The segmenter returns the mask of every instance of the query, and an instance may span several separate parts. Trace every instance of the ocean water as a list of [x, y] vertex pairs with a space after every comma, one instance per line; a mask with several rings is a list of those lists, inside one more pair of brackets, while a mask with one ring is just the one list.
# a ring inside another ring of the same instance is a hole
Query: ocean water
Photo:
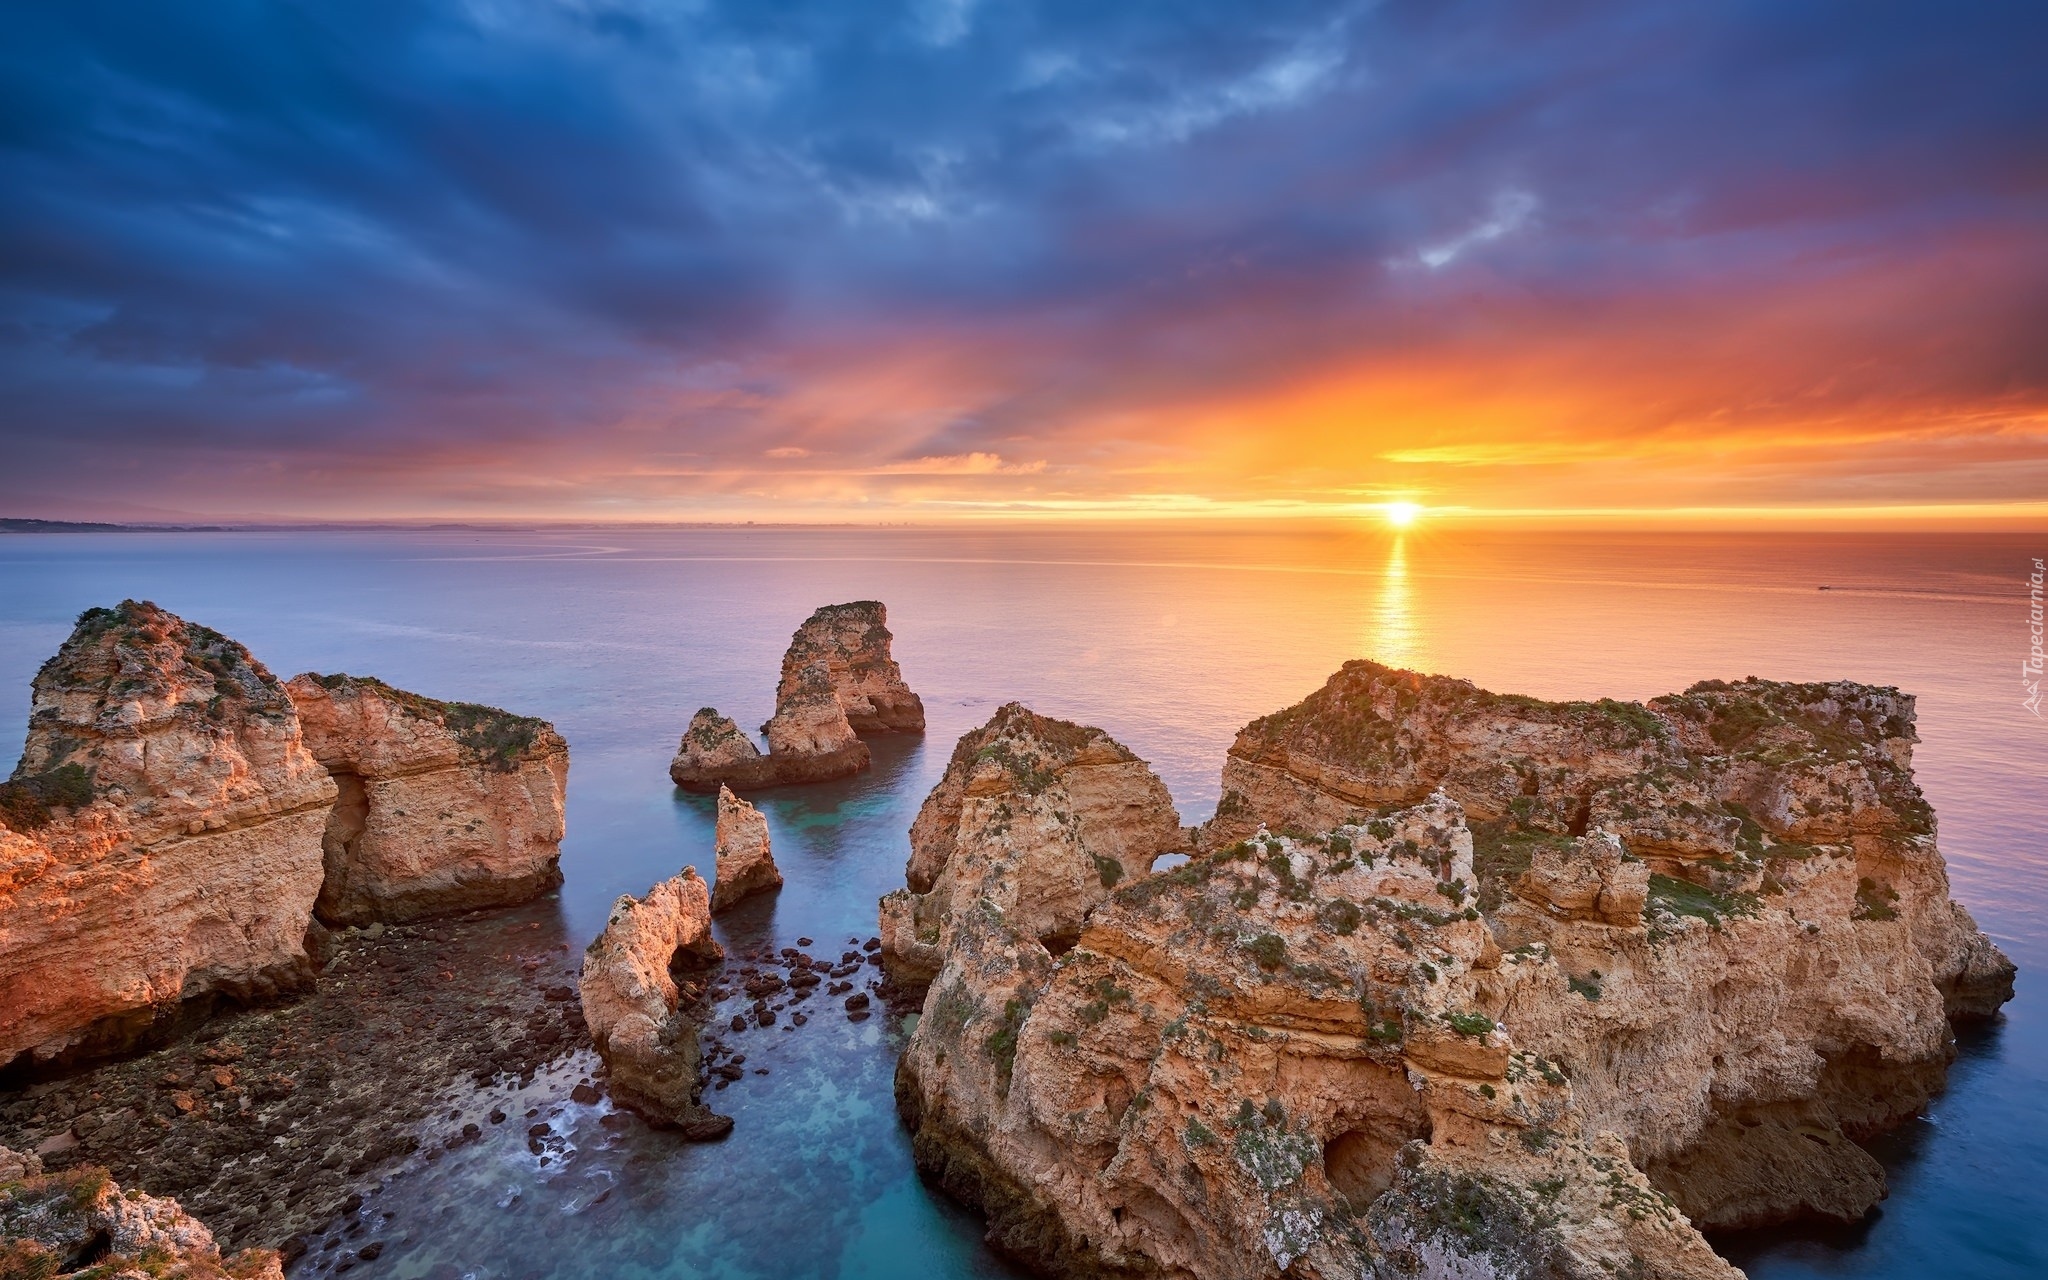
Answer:
[[[1189, 823], [1212, 811], [1224, 751], [1243, 722], [1300, 699], [1347, 658], [1365, 656], [1545, 697], [1650, 697], [1707, 677], [1858, 678], [1919, 694], [1918, 777], [1935, 806], [1956, 892], [2021, 967], [2020, 995], [1999, 1023], [1966, 1037], [1946, 1095], [1880, 1146], [1894, 1192], [1871, 1221], [1851, 1230], [1764, 1233], [1718, 1242], [1755, 1277], [2048, 1275], [2048, 1037], [2038, 990], [2048, 963], [2048, 724], [2021, 707], [2028, 571], [2048, 535], [1684, 535], [1412, 530], [784, 530], [0, 535], [0, 744], [20, 740], [30, 678], [85, 607], [144, 597], [240, 639], [278, 674], [347, 670], [436, 696], [492, 703], [553, 720], [572, 745], [569, 823], [554, 924], [576, 948], [595, 933], [611, 900], [691, 865], [711, 871], [711, 804], [671, 788], [664, 768], [693, 710], [710, 703], [750, 726], [768, 717], [781, 648], [815, 605], [872, 596], [888, 603], [898, 659], [929, 710], [926, 738], [877, 740], [875, 769], [855, 781], [761, 795], [787, 887], [721, 923], [729, 948], [813, 938], [819, 955], [873, 935], [875, 899], [901, 883], [909, 822], [959, 736], [1007, 700], [1104, 727], [1155, 765]], [[539, 1156], [526, 1145], [526, 1122], [488, 1128], [485, 1141], [399, 1171], [362, 1208], [363, 1235], [386, 1246], [350, 1273], [362, 1277], [978, 1277], [1016, 1274], [981, 1244], [978, 1220], [919, 1183], [892, 1105], [897, 1028], [884, 1016], [852, 1024], [826, 1006], [804, 1027], [738, 1036], [753, 1073], [711, 1099], [738, 1122], [727, 1143], [694, 1147], [567, 1100], [588, 1062], [573, 1059], [512, 1097], [454, 1097], [465, 1117], [507, 1100], [551, 1126]], [[299, 1262], [294, 1275], [324, 1275], [343, 1252], [334, 1249]]]

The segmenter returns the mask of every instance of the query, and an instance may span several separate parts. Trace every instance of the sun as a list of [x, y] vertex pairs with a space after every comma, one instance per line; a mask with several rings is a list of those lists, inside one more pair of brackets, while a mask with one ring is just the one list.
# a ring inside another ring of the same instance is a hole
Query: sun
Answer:
[[1417, 503], [1402, 501], [1389, 503], [1383, 505], [1383, 515], [1387, 522], [1395, 528], [1407, 528], [1422, 514], [1423, 508]]

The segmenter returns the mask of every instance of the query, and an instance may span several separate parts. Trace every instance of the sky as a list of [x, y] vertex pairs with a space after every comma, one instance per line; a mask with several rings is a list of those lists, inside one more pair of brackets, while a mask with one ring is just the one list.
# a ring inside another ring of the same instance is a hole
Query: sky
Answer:
[[0, 515], [90, 519], [239, 518], [910, 521], [1014, 517], [1363, 516], [1401, 501], [1447, 517], [2048, 519], [2048, 8], [2033, 2], [1445, 0], [1409, 3], [721, 0], [207, 0], [206, 4], [15, 0], [0, 47]]

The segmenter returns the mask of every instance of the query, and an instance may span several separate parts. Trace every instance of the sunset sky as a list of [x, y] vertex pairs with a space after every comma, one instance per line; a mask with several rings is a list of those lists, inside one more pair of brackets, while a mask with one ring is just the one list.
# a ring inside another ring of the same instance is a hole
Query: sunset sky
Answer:
[[1881, 520], [1989, 515], [2048, 525], [2048, 7], [2036, 3], [1733, 2], [1117, 3], [551, 0], [152, 3], [38, 0], [10, 5], [0, 81], [0, 515], [81, 518], [205, 517], [926, 520], [1003, 515], [1344, 515], [1403, 500], [1440, 514], [1687, 512], [1742, 520], [1860, 512]]

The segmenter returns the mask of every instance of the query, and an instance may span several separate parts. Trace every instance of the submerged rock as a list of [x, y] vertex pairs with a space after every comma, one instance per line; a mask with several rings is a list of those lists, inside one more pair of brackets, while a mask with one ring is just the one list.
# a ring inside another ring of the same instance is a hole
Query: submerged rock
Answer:
[[[883, 934], [892, 969], [933, 976], [898, 1072], [898, 1100], [922, 1169], [989, 1215], [991, 1239], [1054, 1273], [1093, 1276], [1734, 1276], [1696, 1230], [1816, 1216], [1853, 1221], [1883, 1194], [1882, 1170], [1854, 1141], [1914, 1112], [1940, 1084], [1951, 1051], [1948, 1017], [1982, 1016], [2010, 990], [2011, 968], [1949, 899], [1930, 814], [1910, 778], [1911, 699], [1856, 685], [1709, 684], [1651, 704], [1548, 704], [1354, 662], [1310, 701], [1247, 727], [1226, 766], [1224, 802], [1188, 865], [1074, 895], [1072, 805], [1019, 805], [1045, 771], [1036, 751], [1011, 768], [995, 737], [965, 742], [914, 829], [909, 889], [883, 900]], [[1078, 939], [1044, 931], [1078, 909]]]
[[948, 925], [957, 911], [985, 897], [1015, 926], [1057, 954], [1078, 939], [1086, 914], [1119, 883], [1147, 874], [1157, 856], [1184, 846], [1184, 833], [1164, 785], [1143, 761], [1099, 729], [1041, 716], [1013, 702], [999, 709], [986, 724], [960, 738], [943, 776], [913, 821], [906, 887], [885, 897], [880, 905], [881, 949], [886, 970], [899, 984], [920, 985], [931, 980], [943, 962]]
[[731, 1132], [732, 1119], [712, 1113], [701, 1101], [701, 1003], [684, 997], [671, 969], [709, 966], [722, 959], [722, 950], [711, 935], [709, 893], [692, 868], [656, 885], [642, 899], [623, 894], [614, 904], [604, 930], [587, 948], [580, 985], [581, 1002], [590, 1035], [609, 1071], [613, 1098], [658, 1126], [674, 1127], [691, 1140], [717, 1139]]
[[773, 859], [766, 820], [754, 806], [722, 786], [718, 797], [715, 839], [716, 859], [716, 879], [711, 898], [711, 911], [721, 912], [750, 896], [779, 888], [784, 881]]
[[0, 1148], [0, 1275], [29, 1277], [174, 1275], [196, 1280], [282, 1280], [282, 1263], [276, 1250], [251, 1249], [224, 1259], [209, 1230], [172, 1200], [121, 1189], [102, 1168], [84, 1168], [45, 1175], [36, 1159]]
[[687, 790], [712, 791], [723, 785], [742, 790], [847, 777], [869, 767], [871, 754], [858, 735], [924, 731], [922, 700], [908, 688], [891, 653], [892, 637], [886, 626], [886, 608], [878, 602], [864, 601], [821, 607], [798, 628], [783, 659], [774, 715], [762, 728], [769, 750], [765, 755], [731, 720], [708, 707], [696, 712], [670, 767], [671, 780]]
[[486, 706], [439, 701], [393, 688], [373, 678], [306, 673], [285, 686], [301, 719], [307, 747], [336, 779], [340, 793], [323, 839], [325, 877], [316, 909], [321, 920], [333, 926], [391, 922], [526, 901], [560, 884], [559, 855], [569, 757], [567, 745], [549, 723]]
[[0, 790], [0, 1067], [19, 1061], [41, 1067], [124, 1050], [204, 1013], [216, 999], [254, 1000], [300, 990], [311, 978], [303, 941], [321, 883], [320, 838], [338, 789], [302, 741], [300, 720], [282, 685], [242, 645], [148, 603], [125, 601], [116, 608], [86, 610], [67, 641], [36, 675], [27, 741], [13, 780]]

